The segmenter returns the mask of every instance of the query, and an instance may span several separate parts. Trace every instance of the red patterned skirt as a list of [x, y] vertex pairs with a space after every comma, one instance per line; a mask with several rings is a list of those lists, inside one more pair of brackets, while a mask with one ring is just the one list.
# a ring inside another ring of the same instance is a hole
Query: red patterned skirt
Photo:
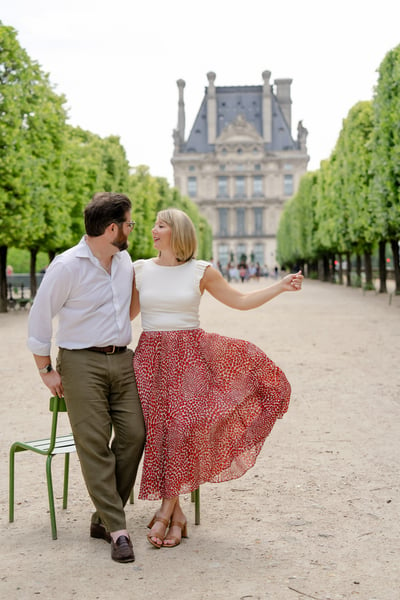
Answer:
[[193, 491], [206, 482], [219, 482], [238, 478], [253, 466], [265, 440], [277, 419], [282, 418], [288, 408], [291, 389], [284, 373], [256, 346], [248, 342], [196, 329], [175, 331], [143, 332], [134, 355], [134, 369], [147, 432], [143, 469], [139, 498], [153, 500], [172, 497]]

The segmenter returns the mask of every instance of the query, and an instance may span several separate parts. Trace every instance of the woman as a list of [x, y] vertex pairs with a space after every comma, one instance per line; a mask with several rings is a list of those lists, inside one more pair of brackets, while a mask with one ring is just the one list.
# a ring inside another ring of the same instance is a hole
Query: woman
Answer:
[[139, 498], [153, 500], [162, 499], [161, 507], [149, 524], [148, 540], [155, 548], [176, 546], [187, 533], [186, 519], [179, 502], [179, 495], [193, 491], [206, 482], [217, 482], [238, 478], [253, 466], [264, 442], [277, 418], [281, 418], [288, 409], [291, 388], [284, 374], [259, 348], [248, 342], [205, 332], [199, 326], [199, 303], [205, 290], [225, 305], [241, 310], [253, 309], [262, 305], [285, 291], [301, 290], [302, 273], [291, 274], [267, 288], [245, 293], [229, 285], [219, 271], [206, 262], [195, 260], [196, 236], [194, 225], [185, 213], [176, 209], [159, 211], [152, 233], [158, 257], [134, 262], [135, 276], [131, 308], [131, 319], [141, 312], [143, 330], [134, 357], [134, 368], [147, 431], [144, 462]]

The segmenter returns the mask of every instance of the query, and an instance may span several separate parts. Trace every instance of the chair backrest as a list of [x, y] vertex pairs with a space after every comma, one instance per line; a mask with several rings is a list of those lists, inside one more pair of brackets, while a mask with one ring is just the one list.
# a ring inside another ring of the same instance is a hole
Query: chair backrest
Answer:
[[55, 412], [53, 411], [60, 412], [67, 412], [67, 410], [64, 397], [60, 398], [57, 396], [53, 396], [51, 397], [50, 398], [50, 403], [49, 407], [50, 411]]
[[65, 403], [65, 399], [57, 396], [51, 396], [49, 404], [49, 409], [53, 414], [51, 430], [49, 446], [47, 453], [52, 454], [54, 448], [56, 443], [57, 432], [58, 416], [58, 412], [67, 412], [66, 404]]

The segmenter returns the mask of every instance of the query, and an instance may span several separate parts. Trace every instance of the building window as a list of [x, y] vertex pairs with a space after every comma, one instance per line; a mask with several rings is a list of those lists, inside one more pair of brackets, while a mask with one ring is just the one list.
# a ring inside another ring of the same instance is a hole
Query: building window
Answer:
[[254, 168], [256, 171], [260, 171], [261, 170], [261, 166], [260, 164], [256, 164], [255, 163]]
[[189, 167], [189, 171], [191, 171], [191, 172], [195, 171], [195, 166], [191, 165]]
[[293, 175], [291, 174], [285, 174], [284, 177], [284, 194], [285, 196], [289, 196], [293, 195]]
[[265, 264], [264, 257], [264, 249], [263, 244], [259, 243], [254, 245], [253, 253], [254, 255], [254, 262], [259, 264], [261, 267]]
[[218, 260], [222, 266], [226, 266], [229, 261], [229, 252], [228, 245], [224, 244], [220, 244], [218, 247]]
[[225, 171], [226, 167], [226, 166], [225, 164], [221, 164], [219, 167], [220, 171]]
[[261, 175], [257, 175], [253, 177], [253, 196], [256, 197], [262, 197], [263, 195], [263, 179]]
[[197, 193], [197, 178], [193, 176], [189, 177], [188, 178], [188, 195], [191, 197], [196, 197]]
[[284, 166], [284, 170], [292, 170], [292, 164], [288, 163], [285, 163]]
[[227, 236], [228, 234], [228, 209], [226, 208], [218, 208], [219, 226], [219, 231], [218, 231], [220, 236]]
[[235, 197], [238, 198], [244, 198], [245, 196], [245, 177], [243, 176], [236, 176], [235, 181], [236, 186], [235, 189]]
[[261, 207], [254, 207], [254, 234], [258, 235], [262, 235], [263, 233], [263, 208]]
[[236, 235], [240, 236], [245, 235], [245, 209], [241, 207], [236, 209]]
[[227, 176], [218, 176], [218, 186], [217, 197], [220, 198], [228, 198], [228, 180]]
[[236, 250], [237, 264], [243, 263], [247, 263], [246, 245], [244, 244], [238, 244]]

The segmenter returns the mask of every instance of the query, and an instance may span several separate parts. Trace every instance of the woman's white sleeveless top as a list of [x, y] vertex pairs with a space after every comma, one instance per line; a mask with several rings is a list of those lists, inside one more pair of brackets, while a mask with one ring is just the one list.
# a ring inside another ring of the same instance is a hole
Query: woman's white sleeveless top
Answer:
[[211, 263], [205, 261], [193, 259], [180, 265], [174, 266], [160, 266], [152, 259], [134, 261], [136, 287], [139, 293], [142, 329], [146, 331], [168, 331], [194, 329], [200, 327], [199, 316], [199, 308], [201, 297], [199, 284], [205, 270]]

